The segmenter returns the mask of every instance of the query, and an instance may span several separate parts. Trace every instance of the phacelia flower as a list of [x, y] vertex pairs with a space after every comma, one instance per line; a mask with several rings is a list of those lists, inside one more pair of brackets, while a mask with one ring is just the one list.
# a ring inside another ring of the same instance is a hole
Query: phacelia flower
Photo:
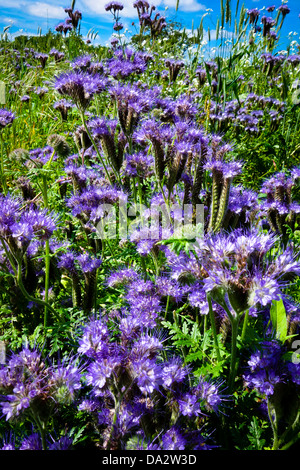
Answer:
[[12, 124], [15, 118], [15, 114], [12, 112], [5, 109], [0, 109], [0, 131], [11, 124]]

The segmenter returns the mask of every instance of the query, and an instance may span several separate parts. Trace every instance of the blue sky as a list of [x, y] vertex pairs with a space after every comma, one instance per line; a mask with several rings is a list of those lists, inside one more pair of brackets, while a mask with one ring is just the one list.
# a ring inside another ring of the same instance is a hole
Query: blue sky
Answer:
[[[49, 29], [53, 30], [58, 23], [66, 18], [64, 8], [70, 6], [72, 0], [0, 0], [0, 30], [11, 24], [10, 32], [12, 36], [18, 34], [36, 34], [40, 27], [44, 33]], [[205, 15], [204, 28], [209, 27], [212, 31], [215, 27], [216, 19], [220, 12], [220, 0], [180, 0], [178, 12], [175, 11], [176, 0], [148, 0], [150, 4], [154, 4], [159, 12], [168, 19], [176, 19], [189, 29], [193, 26], [197, 28], [203, 15]], [[97, 42], [103, 44], [107, 43], [113, 31], [112, 26], [113, 22], [111, 13], [105, 11], [105, 6], [109, 0], [76, 0], [75, 7], [83, 13], [82, 28], [82, 34], [86, 35], [89, 30], [98, 31]], [[282, 42], [291, 31], [299, 33], [291, 38], [299, 40], [300, 22], [300, 0], [290, 0], [286, 2], [292, 11], [286, 18], [282, 35]], [[137, 13], [133, 6], [133, 1], [123, 0], [124, 9], [121, 13], [121, 21], [128, 30], [128, 34], [135, 31], [131, 23], [137, 20]], [[240, 4], [244, 3], [246, 8], [256, 8], [261, 9], [273, 5], [277, 7], [281, 4], [281, 0], [240, 0]], [[235, 4], [237, 0], [232, 0], [233, 10]]]

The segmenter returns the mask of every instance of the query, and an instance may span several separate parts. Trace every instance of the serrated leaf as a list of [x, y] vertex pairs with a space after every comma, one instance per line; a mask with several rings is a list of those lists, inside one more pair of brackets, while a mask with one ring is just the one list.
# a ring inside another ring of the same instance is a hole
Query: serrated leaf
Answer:
[[191, 334], [191, 339], [192, 337], [193, 342], [197, 342], [198, 344], [200, 337], [201, 339], [201, 334], [199, 330], [198, 325], [195, 323], [193, 326]]

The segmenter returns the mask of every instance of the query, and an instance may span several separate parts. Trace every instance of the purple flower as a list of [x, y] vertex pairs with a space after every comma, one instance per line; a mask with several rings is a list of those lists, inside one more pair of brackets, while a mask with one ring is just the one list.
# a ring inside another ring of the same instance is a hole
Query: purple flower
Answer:
[[252, 354], [248, 362], [249, 370], [244, 376], [245, 385], [258, 390], [263, 395], [269, 396], [273, 395], [277, 384], [278, 384], [286, 380], [286, 375], [281, 357], [282, 353], [282, 349], [278, 342], [274, 341], [265, 341], [260, 345], [260, 349]]
[[135, 154], [126, 156], [123, 165], [123, 175], [130, 177], [137, 176], [143, 179], [149, 178], [153, 175], [154, 171], [153, 167], [154, 161], [153, 156], [149, 155], [142, 151]]
[[229, 196], [228, 207], [228, 211], [232, 212], [232, 214], [240, 214], [244, 213], [245, 223], [249, 221], [251, 214], [254, 214], [258, 209], [258, 194], [252, 190], [248, 190], [240, 186], [232, 186]]
[[192, 307], [196, 307], [200, 309], [200, 314], [203, 315], [207, 315], [209, 312], [209, 306], [207, 301], [206, 294], [205, 290], [203, 289], [203, 285], [199, 283], [197, 283], [192, 286], [191, 287], [189, 291], [188, 298], [189, 302]]
[[86, 381], [87, 385], [92, 385], [94, 388], [95, 396], [99, 395], [98, 394], [100, 388], [100, 393], [103, 388], [107, 385], [107, 381], [111, 376], [116, 368], [119, 364], [119, 361], [114, 357], [107, 357], [100, 360], [89, 365], [87, 370], [86, 377]]
[[263, 25], [263, 37], [265, 37], [269, 34], [270, 30], [276, 23], [276, 22], [272, 17], [268, 17], [264, 15], [261, 19], [261, 21]]
[[0, 131], [11, 124], [12, 124], [15, 118], [15, 114], [12, 112], [5, 109], [0, 109]]
[[177, 358], [173, 358], [167, 363], [163, 366], [162, 373], [162, 377], [163, 385], [167, 388], [169, 388], [176, 384], [182, 383], [188, 375], [188, 368], [183, 365], [181, 359]]
[[71, 273], [75, 273], [76, 271], [76, 262], [75, 264], [76, 257], [75, 253], [71, 252], [73, 251], [69, 251], [66, 253], [61, 254], [59, 260], [57, 264], [58, 268], [62, 268], [66, 270]]
[[88, 70], [92, 62], [92, 57], [89, 55], [85, 55], [77, 57], [72, 61], [71, 65], [73, 69], [78, 71], [79, 70], [83, 72]]
[[94, 357], [99, 354], [106, 352], [109, 336], [108, 330], [106, 325], [100, 320], [94, 319], [85, 325], [81, 339], [79, 340], [79, 344], [78, 353], [86, 355], [89, 357]]
[[220, 389], [221, 384], [201, 378], [198, 385], [195, 387], [194, 392], [198, 398], [208, 411], [214, 410], [212, 411], [218, 412], [220, 408], [222, 403], [227, 397], [223, 395]]
[[163, 349], [163, 345], [161, 341], [157, 337], [153, 336], [149, 336], [148, 334], [145, 334], [132, 344], [131, 354], [132, 360], [136, 360], [144, 358], [148, 358], [150, 359], [157, 356], [158, 352]]
[[62, 60], [65, 56], [66, 55], [62, 52], [57, 50], [58, 49], [52, 48], [49, 53], [49, 55], [54, 57], [55, 61], [58, 62]]
[[252, 306], [258, 305], [266, 306], [271, 304], [273, 300], [280, 300], [280, 296], [281, 292], [279, 284], [274, 279], [265, 277], [262, 278], [261, 275], [253, 277], [249, 291], [249, 304]]
[[120, 23], [117, 21], [113, 26], [114, 31], [118, 31], [117, 32], [122, 30], [124, 27], [122, 23]]
[[277, 10], [280, 12], [281, 12], [282, 16], [284, 17], [288, 14], [290, 13], [290, 7], [289, 9], [288, 5], [284, 4], [282, 5], [280, 5]]
[[147, 359], [143, 359], [132, 362], [132, 366], [135, 376], [137, 380], [137, 384], [143, 394], [149, 394], [153, 393], [153, 391], [158, 389], [162, 382], [161, 375], [161, 371], [162, 373], [161, 367], [156, 364], [153, 360]]
[[259, 16], [260, 14], [259, 10], [256, 8], [254, 8], [247, 11], [247, 15], [249, 16], [250, 20], [250, 24], [256, 24]]
[[266, 10], [271, 13], [272, 12], [274, 11], [276, 7], [274, 6], [276, 5], [273, 5], [268, 7], [267, 6]]
[[31, 101], [30, 100], [30, 96], [28, 95], [23, 95], [20, 99], [20, 101], [25, 102]]
[[123, 10], [124, 7], [122, 3], [116, 1], [112, 1], [105, 5], [105, 10], [108, 11], [113, 11], [114, 14], [116, 11], [120, 11]]
[[59, 438], [58, 441], [55, 441], [49, 445], [49, 450], [69, 450], [72, 448], [73, 440], [71, 437], [65, 436], [63, 436]]
[[25, 223], [30, 224], [33, 232], [37, 238], [44, 241], [50, 238], [57, 227], [57, 217], [53, 214], [49, 215], [47, 210], [37, 210], [31, 209], [27, 212], [24, 212], [20, 219], [19, 224]]
[[78, 391], [81, 387], [81, 372], [79, 368], [74, 364], [65, 364], [63, 363], [51, 369], [49, 380], [49, 386], [53, 391], [52, 393], [53, 399], [62, 404], [70, 404], [74, 400], [77, 389]]
[[142, 52], [134, 51], [129, 48], [124, 49], [119, 48], [114, 51], [114, 54], [112, 58], [108, 60], [107, 64], [109, 71], [110, 75], [115, 78], [125, 78], [129, 76], [134, 73], [141, 74], [146, 70], [147, 66], [147, 60], [145, 56]]
[[[209, 235], [198, 241], [199, 251], [197, 249], [198, 262], [206, 271], [207, 275], [203, 277], [203, 285], [206, 292], [210, 292], [218, 303], [224, 298], [224, 292], [228, 295], [230, 303], [235, 311], [239, 312], [259, 304], [266, 306], [274, 300], [278, 300], [285, 285], [286, 276], [293, 276], [299, 274], [299, 263], [291, 254], [290, 250], [286, 249], [278, 258], [269, 258], [269, 251], [274, 247], [277, 240], [274, 235], [261, 233], [256, 230], [236, 230], [229, 234]], [[198, 279], [202, 276], [194, 270], [194, 278]]]
[[76, 194], [70, 197], [67, 202], [67, 206], [71, 208], [73, 216], [78, 216], [85, 215], [87, 219], [91, 221], [96, 225], [104, 215], [103, 209], [102, 205], [109, 204], [115, 204], [126, 197], [122, 191], [111, 187], [104, 186], [100, 187], [94, 186], [89, 186], [82, 190], [80, 194]]
[[53, 108], [59, 110], [61, 114], [62, 120], [67, 120], [68, 114], [68, 110], [74, 106], [73, 104], [64, 99], [61, 99], [53, 104]]
[[184, 294], [184, 290], [182, 288], [175, 280], [168, 278], [164, 276], [157, 277], [156, 284], [157, 291], [159, 295], [164, 297], [168, 296], [172, 298], [177, 302], [181, 300]]
[[299, 386], [300, 384], [300, 363], [298, 362], [290, 362], [287, 364], [287, 368], [291, 381], [295, 384]]
[[89, 74], [85, 72], [75, 72], [68, 72], [56, 77], [56, 81], [54, 87], [61, 95], [65, 96], [69, 96], [74, 102], [79, 109], [84, 110], [86, 109], [95, 94], [98, 94], [104, 90], [107, 84], [107, 80], [95, 75]]
[[182, 398], [178, 400], [179, 409], [182, 415], [190, 417], [194, 416], [198, 416], [201, 412], [200, 405], [197, 396], [191, 393], [186, 393]]
[[32, 405], [32, 403], [37, 395], [41, 392], [39, 380], [35, 378], [32, 382], [25, 385], [22, 383], [16, 383], [12, 391], [14, 393], [6, 395], [6, 396], [1, 405], [3, 414], [6, 415], [6, 420], [9, 420], [18, 416]]
[[234, 178], [236, 176], [241, 173], [242, 167], [242, 162], [236, 161], [226, 162], [218, 160], [210, 159], [212, 160], [208, 161], [204, 164], [204, 168], [211, 171], [214, 174], [219, 174], [222, 179], [226, 180], [230, 180]]
[[147, 89], [147, 88], [143, 90], [136, 85], [126, 85], [117, 84], [109, 89], [110, 94], [117, 105], [120, 124], [125, 135], [130, 135], [136, 127], [142, 113], [148, 111], [155, 106], [156, 100], [159, 93], [159, 88]]
[[42, 442], [41, 437], [38, 433], [34, 433], [24, 439], [23, 440], [19, 449], [20, 450], [42, 450]]
[[86, 253], [80, 255], [76, 258], [81, 268], [84, 273], [90, 273], [94, 272], [101, 266], [102, 262], [103, 261], [99, 258], [92, 258], [90, 254]]
[[39, 60], [42, 66], [42, 68], [45, 68], [47, 61], [49, 57], [49, 55], [44, 53], [37, 53], [35, 56], [35, 58]]
[[64, 33], [65, 35], [69, 32], [67, 31], [71, 31], [73, 28], [72, 24], [70, 24], [66, 21], [64, 22], [60, 22], [55, 28], [56, 31], [62, 33]]
[[184, 437], [181, 433], [178, 427], [174, 426], [171, 428], [166, 432], [162, 435], [162, 444], [163, 450], [184, 450], [187, 443], [185, 438]]
[[33, 408], [36, 413], [45, 413], [49, 405], [55, 403], [64, 403], [69, 400], [65, 398], [67, 394], [69, 398], [74, 399], [75, 391], [80, 388], [80, 371], [76, 366], [74, 361], [70, 359], [57, 367], [52, 364], [46, 366], [37, 350], [31, 350], [24, 348], [18, 353], [14, 353], [1, 371], [0, 378], [0, 384], [2, 392], [1, 403], [2, 412], [6, 416], [6, 420], [12, 419], [27, 411], [31, 412]]
[[138, 278], [138, 273], [132, 268], [124, 268], [115, 272], [111, 273], [106, 282], [109, 287], [119, 287], [130, 283]]

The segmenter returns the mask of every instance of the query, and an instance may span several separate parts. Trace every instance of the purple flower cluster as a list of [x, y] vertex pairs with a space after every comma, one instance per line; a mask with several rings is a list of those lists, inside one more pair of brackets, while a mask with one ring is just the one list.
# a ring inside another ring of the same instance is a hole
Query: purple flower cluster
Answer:
[[15, 118], [15, 114], [5, 109], [0, 109], [0, 130], [1, 130], [10, 125], [11, 125]]
[[149, 111], [154, 107], [160, 91], [159, 88], [155, 87], [151, 89], [147, 88], [143, 89], [134, 84], [135, 85], [123, 85], [119, 83], [109, 88], [109, 92], [112, 98], [116, 103], [118, 111], [119, 122], [125, 135], [130, 136], [136, 128], [142, 113], [145, 113]]
[[299, 379], [300, 367], [299, 363], [288, 361], [284, 359], [284, 349], [280, 343], [274, 340], [268, 340], [270, 341], [265, 341], [259, 345], [259, 349], [253, 353], [247, 363], [249, 371], [246, 372], [243, 377], [244, 378], [245, 386], [256, 389], [260, 394], [266, 397], [274, 396], [281, 384], [295, 384], [298, 389], [300, 383]]
[[41, 353], [37, 349], [31, 350], [25, 347], [18, 353], [13, 353], [7, 363], [0, 370], [1, 409], [7, 420], [12, 419], [26, 412], [34, 423], [36, 415], [40, 415], [40, 419], [53, 411], [58, 404], [70, 404], [74, 399], [78, 391], [81, 387], [81, 371], [79, 367], [75, 365], [75, 360], [65, 363], [47, 365], [42, 357]]
[[113, 11], [111, 12], [116, 13], [118, 11], [122, 11], [124, 7], [123, 4], [117, 1], [112, 1], [105, 5], [105, 10], [108, 11]]
[[254, 8], [247, 11], [247, 15], [249, 16], [249, 20], [250, 24], [254, 24], [255, 25], [257, 23], [260, 13], [258, 9], [256, 8]]
[[65, 12], [69, 15], [68, 16], [64, 21], [65, 22], [60, 22], [54, 29], [58, 32], [63, 33], [66, 35], [69, 31], [76, 30], [78, 26], [79, 22], [82, 18], [82, 13], [78, 10], [74, 10], [73, 8], [69, 7], [65, 8]]
[[54, 86], [58, 93], [64, 96], [68, 96], [80, 110], [85, 110], [95, 94], [98, 94], [106, 89], [107, 84], [107, 80], [101, 77], [81, 71], [75, 72], [67, 72], [57, 77]]
[[142, 52], [136, 52], [128, 47], [124, 49], [119, 48], [114, 50], [113, 57], [107, 61], [107, 68], [110, 75], [115, 78], [119, 79], [123, 79], [128, 77], [135, 73], [138, 74], [142, 74], [147, 68], [147, 64], [151, 57]]
[[10, 195], [6, 196], [0, 195], [0, 238], [10, 250], [16, 258], [20, 259], [28, 249], [31, 242], [35, 240], [42, 242], [50, 239], [57, 227], [57, 223], [56, 218], [53, 214], [49, 214], [47, 210], [35, 209], [28, 207], [23, 208], [21, 200], [11, 197]]
[[138, 153], [130, 155], [126, 155], [124, 161], [123, 166], [123, 172], [124, 176], [131, 177], [138, 177], [142, 180], [149, 178], [154, 174], [154, 160], [152, 156], [147, 154], [142, 151], [138, 152]]
[[283, 118], [283, 114], [285, 107], [285, 103], [271, 97], [260, 96], [254, 93], [250, 93], [245, 99], [241, 99], [240, 102], [234, 100], [226, 102], [224, 108], [214, 102], [211, 103], [211, 108], [210, 119], [212, 123], [217, 123], [219, 130], [226, 131], [229, 127], [233, 125], [238, 133], [243, 129], [244, 130], [251, 135], [256, 136], [260, 134], [263, 131], [266, 124], [266, 115], [270, 123], [270, 127], [272, 131], [276, 129]]
[[[136, 273], [134, 275], [127, 279], [126, 298], [130, 309], [113, 313], [118, 323], [118, 332], [115, 331], [112, 339], [110, 328], [111, 320], [104, 316], [92, 318], [84, 327], [82, 336], [79, 340], [78, 353], [90, 358], [84, 378], [91, 391], [91, 400], [92, 406], [85, 401], [79, 409], [98, 414], [98, 424], [102, 434], [102, 448], [116, 449], [126, 445], [127, 438], [138, 435], [145, 443], [156, 435], [160, 443], [158, 448], [167, 449], [181, 449], [192, 444], [188, 426], [192, 425], [193, 419], [205, 412], [218, 411], [224, 399], [219, 385], [203, 378], [190, 389], [187, 384], [189, 371], [176, 356], [162, 361], [164, 347], [162, 337], [154, 331], [156, 322], [153, 316], [153, 303], [156, 297], [154, 283], [136, 278]], [[182, 419], [181, 426], [177, 422], [178, 440], [169, 441], [174, 429], [166, 420], [158, 426], [155, 418], [161, 407], [165, 408], [164, 415], [171, 417], [171, 409], [177, 406]], [[109, 279], [109, 285], [119, 285], [118, 274], [114, 273]], [[203, 437], [199, 435], [194, 443], [193, 448], [203, 442]], [[126, 275], [127, 271], [123, 269], [119, 274], [120, 281]], [[107, 403], [111, 403], [111, 408], [107, 408]]]
[[66, 100], [65, 99], [61, 99], [53, 104], [53, 108], [58, 110], [60, 112], [62, 120], [65, 121], [67, 120], [69, 108], [70, 110], [74, 105]]
[[157, 8], [153, 5], [150, 7], [149, 3], [145, 0], [138, 0], [133, 3], [133, 5], [137, 10], [141, 30], [150, 29], [150, 33], [152, 38], [159, 34], [166, 26], [166, 22], [164, 17], [160, 16], [157, 12], [152, 19], [152, 14]]
[[279, 172], [264, 182], [260, 191], [265, 195], [265, 200], [260, 205], [260, 213], [261, 217], [266, 219], [272, 230], [279, 235], [286, 236], [286, 230], [288, 226], [294, 229], [298, 214], [300, 213], [300, 206], [297, 202], [293, 201], [293, 191], [299, 179], [300, 172], [299, 168], [293, 168], [289, 175], [285, 172]]
[[[188, 274], [197, 280], [197, 285], [199, 289], [203, 288], [206, 293], [210, 293], [213, 299], [234, 317], [248, 310], [253, 315], [257, 315], [257, 309], [268, 306], [275, 300], [279, 300], [283, 294], [283, 290], [290, 276], [298, 276], [300, 272], [300, 265], [289, 247], [273, 260], [269, 260], [269, 252], [276, 244], [277, 240], [273, 235], [261, 233], [255, 230], [242, 230], [238, 229], [228, 234], [222, 233], [214, 235], [209, 234], [198, 240], [197, 258], [190, 257], [188, 264], [186, 259], [179, 260], [185, 255], [180, 255], [179, 259], [172, 262], [172, 258], [168, 257], [172, 267], [172, 275], [179, 279]], [[202, 301], [205, 309], [205, 297], [199, 293], [199, 302]], [[192, 302], [195, 297], [195, 291], [192, 296]], [[198, 282], [203, 281], [203, 286]]]
[[100, 219], [103, 218], [107, 209], [104, 205], [112, 205], [122, 201], [122, 200], [126, 199], [126, 194], [122, 191], [107, 185], [106, 186], [88, 185], [86, 188], [70, 197], [67, 202], [67, 206], [72, 210], [72, 214], [87, 223], [89, 221], [96, 226]]

